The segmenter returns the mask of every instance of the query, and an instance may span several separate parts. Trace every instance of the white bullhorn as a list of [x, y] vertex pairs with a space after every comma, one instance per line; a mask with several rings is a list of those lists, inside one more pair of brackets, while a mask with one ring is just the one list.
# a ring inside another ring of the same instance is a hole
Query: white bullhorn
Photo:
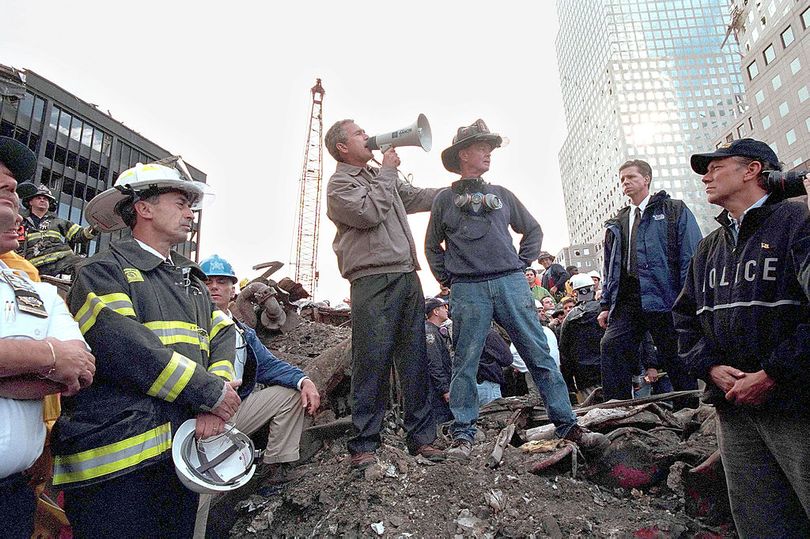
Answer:
[[407, 127], [388, 133], [381, 134], [371, 137], [367, 141], [366, 146], [372, 150], [379, 150], [383, 152], [392, 147], [407, 146], [419, 146], [426, 152], [431, 150], [432, 146], [432, 137], [429, 123], [425, 115], [420, 113], [416, 121]]

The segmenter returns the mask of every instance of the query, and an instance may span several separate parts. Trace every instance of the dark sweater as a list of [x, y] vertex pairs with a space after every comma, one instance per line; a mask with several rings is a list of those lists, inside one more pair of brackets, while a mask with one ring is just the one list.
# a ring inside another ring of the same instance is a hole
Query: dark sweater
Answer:
[[503, 368], [511, 365], [513, 359], [509, 347], [504, 340], [495, 329], [490, 329], [487, 335], [484, 348], [479, 362], [479, 366], [477, 376], [477, 382], [489, 381], [504, 385], [505, 379], [503, 372]]
[[[425, 252], [433, 274], [440, 284], [447, 286], [455, 282], [478, 282], [496, 278], [519, 271], [530, 265], [540, 252], [543, 234], [540, 225], [509, 189], [500, 186], [488, 184], [479, 179], [475, 180], [466, 179], [454, 182], [451, 189], [440, 192], [434, 200], [425, 241]], [[495, 194], [502, 200], [503, 207], [495, 210], [464, 208], [457, 207], [454, 202], [455, 196], [461, 192]], [[515, 250], [509, 227], [522, 236], [519, 253]]]

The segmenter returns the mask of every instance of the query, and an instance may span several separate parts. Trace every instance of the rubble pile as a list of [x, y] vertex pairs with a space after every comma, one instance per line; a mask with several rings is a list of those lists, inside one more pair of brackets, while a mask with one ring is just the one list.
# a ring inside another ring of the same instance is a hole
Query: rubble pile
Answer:
[[[627, 401], [596, 404], [597, 394], [576, 411], [580, 425], [609, 436], [612, 445], [602, 456], [586, 458], [573, 443], [557, 440], [542, 403], [525, 396], [500, 399], [481, 409], [478, 435], [470, 460], [435, 464], [407, 453], [401, 414], [402, 399], [393, 390], [382, 435], [384, 443], [377, 454], [378, 463], [361, 472], [349, 469], [346, 441], [351, 424], [349, 398], [351, 375], [351, 327], [339, 324], [302, 321], [276, 332], [259, 336], [275, 354], [304, 368], [323, 396], [321, 409], [301, 439], [302, 477], [282, 487], [263, 484], [261, 469], [248, 486], [219, 501], [217, 523], [223, 536], [228, 529], [233, 537], [326, 536], [434, 537], [456, 535], [474, 537], [716, 537], [735, 536], [728, 508], [722, 465], [716, 453], [715, 414], [711, 406], [672, 412], [669, 402], [676, 394]], [[437, 446], [449, 446], [446, 424], [441, 427]]]
[[283, 355], [288, 354], [310, 358], [315, 358], [325, 350], [339, 344], [351, 336], [351, 328], [334, 326], [329, 324], [314, 322], [304, 322], [286, 333], [281, 333], [270, 336], [262, 336], [262, 341], [273, 352], [279, 352]]
[[[541, 410], [522, 396], [496, 401], [483, 409], [480, 432], [469, 461], [435, 464], [407, 454], [399, 421], [389, 413], [377, 464], [361, 472], [349, 470], [344, 437], [324, 440], [322, 448], [309, 462], [300, 464], [306, 475], [281, 489], [258, 485], [254, 492], [237, 504], [238, 519], [230, 534], [235, 537], [305, 536], [427, 537], [461, 535], [467, 537], [717, 537], [734, 536], [725, 498], [723, 476], [715, 453], [714, 410], [709, 406], [672, 413], [664, 404], [656, 402], [597, 405], [578, 411], [580, 424], [611, 437], [611, 448], [599, 458], [586, 459], [576, 448], [551, 438]], [[560, 457], [548, 466], [537, 466], [555, 455]], [[437, 443], [445, 446], [450, 442], [444, 432]]]

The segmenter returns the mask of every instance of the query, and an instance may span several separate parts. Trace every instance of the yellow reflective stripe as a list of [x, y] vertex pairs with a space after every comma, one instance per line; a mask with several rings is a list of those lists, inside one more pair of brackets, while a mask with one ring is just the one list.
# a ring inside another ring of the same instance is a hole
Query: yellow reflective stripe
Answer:
[[212, 341], [215, 337], [221, 330], [230, 325], [233, 325], [233, 321], [221, 310], [214, 310], [212, 314], [212, 328], [210, 332], [210, 338]]
[[65, 239], [59, 231], [55, 230], [48, 230], [46, 231], [29, 232], [26, 236], [29, 241], [33, 241], [38, 240], [44, 238], [50, 238], [58, 240], [62, 243]]
[[86, 301], [73, 317], [78, 324], [83, 335], [92, 328], [96, 321], [98, 313], [104, 308], [108, 308], [113, 311], [124, 316], [135, 316], [134, 308], [131, 300], [127, 294], [121, 293], [114, 293], [98, 296], [93, 292], [88, 293]]
[[209, 373], [214, 374], [228, 381], [233, 381], [235, 378], [235, 372], [233, 366], [231, 362], [227, 360], [222, 360], [211, 364], [207, 369]]
[[29, 259], [29, 262], [35, 266], [39, 266], [59, 260], [72, 253], [73, 252], [68, 249], [60, 251], [43, 255]]
[[73, 224], [69, 229], [66, 235], [66, 239], [69, 241], [80, 231], [82, 227], [81, 226], [77, 224]]
[[162, 344], [169, 345], [180, 343], [186, 343], [194, 345], [198, 347], [205, 352], [209, 352], [209, 341], [204, 329], [192, 323], [172, 320], [173, 321], [153, 321], [144, 323], [144, 326], [151, 330], [160, 339]]
[[110, 444], [71, 455], [58, 455], [54, 457], [54, 470], [53, 481], [55, 485], [87, 480], [116, 472], [133, 466], [143, 461], [160, 454], [171, 448], [171, 424], [168, 422], [160, 426], [138, 435]]
[[196, 367], [196, 363], [184, 356], [174, 351], [171, 358], [147, 392], [149, 396], [160, 398], [168, 402], [173, 402], [185, 387], [192, 376]]

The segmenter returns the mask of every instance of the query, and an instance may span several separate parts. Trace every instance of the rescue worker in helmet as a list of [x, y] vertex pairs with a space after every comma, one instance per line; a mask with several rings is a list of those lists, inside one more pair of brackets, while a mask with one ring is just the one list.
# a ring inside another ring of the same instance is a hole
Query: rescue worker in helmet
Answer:
[[76, 264], [83, 259], [74, 252], [77, 247], [86, 250], [88, 243], [96, 236], [96, 232], [91, 226], [83, 227], [60, 217], [55, 212], [56, 200], [49, 188], [44, 185], [35, 185], [27, 182], [19, 185], [17, 189], [25, 209], [22, 214], [23, 218], [24, 239], [18, 251], [35, 266], [41, 275], [57, 276], [63, 274], [72, 275]]
[[76, 537], [192, 537], [199, 495], [185, 487], [176, 474], [172, 453], [173, 436], [183, 423], [194, 417], [199, 440], [222, 434], [241, 401], [236, 390], [240, 383], [234, 372], [236, 328], [230, 318], [212, 304], [201, 268], [171, 248], [187, 240], [192, 229], [193, 215], [206, 193], [206, 185], [171, 167], [155, 163], [137, 165], [121, 173], [114, 186], [93, 198], [84, 210], [89, 222], [101, 232], [110, 232], [129, 227], [133, 237], [111, 242], [110, 248], [87, 259], [79, 266], [68, 297], [68, 306], [97, 359], [96, 383], [77, 395], [63, 400], [63, 413], [55, 427], [52, 446], [55, 454], [53, 484], [64, 491], [66, 512]]
[[[305, 424], [305, 414], [314, 415], [320, 405], [320, 396], [315, 385], [302, 370], [276, 357], [259, 339], [253, 329], [233, 318], [229, 305], [235, 294], [235, 286], [238, 280], [231, 264], [216, 254], [200, 262], [200, 267], [207, 276], [206, 284], [216, 306], [234, 320], [237, 332], [236, 341], [236, 355], [234, 365], [236, 378], [243, 380], [238, 392], [243, 401], [239, 409], [230, 422], [240, 431], [250, 436], [265, 425], [269, 425], [266, 449], [263, 454], [263, 465], [258, 473], [263, 477], [263, 484], [281, 484], [297, 478], [293, 465], [300, 458], [299, 449], [300, 440]], [[201, 496], [197, 517], [195, 537], [204, 537], [211, 496]], [[256, 387], [257, 383], [262, 385], [261, 390]]]
[[599, 302], [595, 301], [595, 286], [592, 278], [586, 274], [576, 274], [571, 277], [570, 281], [575, 297], [576, 304], [565, 318], [561, 326], [559, 347], [562, 373], [570, 392], [576, 395], [579, 402], [583, 401], [597, 386], [601, 386], [601, 360], [600, 343], [605, 330], [600, 326], [597, 320], [600, 310]]

